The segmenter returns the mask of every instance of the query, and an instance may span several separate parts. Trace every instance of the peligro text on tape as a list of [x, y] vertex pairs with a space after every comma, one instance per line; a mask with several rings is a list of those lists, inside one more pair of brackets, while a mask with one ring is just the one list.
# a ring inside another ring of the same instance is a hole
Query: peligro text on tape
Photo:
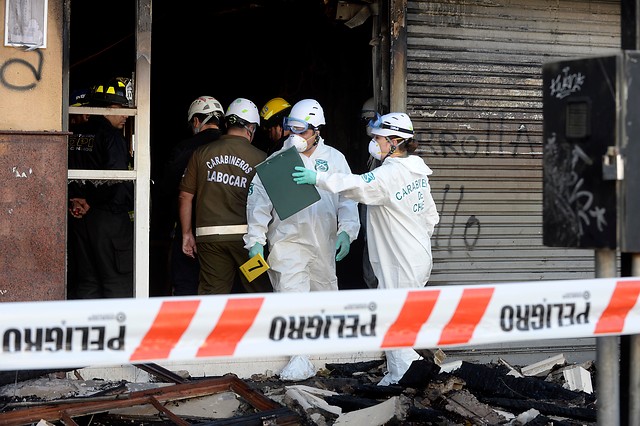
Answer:
[[404, 347], [427, 348], [550, 339], [591, 337], [640, 333], [640, 278], [619, 278], [508, 283], [491, 285], [428, 287], [418, 289], [358, 290], [334, 292], [241, 294], [237, 295], [123, 299], [2, 303], [0, 311], [0, 370], [66, 368], [133, 363], [194, 360], [221, 357], [249, 358], [301, 354], [318, 354], [383, 350]]

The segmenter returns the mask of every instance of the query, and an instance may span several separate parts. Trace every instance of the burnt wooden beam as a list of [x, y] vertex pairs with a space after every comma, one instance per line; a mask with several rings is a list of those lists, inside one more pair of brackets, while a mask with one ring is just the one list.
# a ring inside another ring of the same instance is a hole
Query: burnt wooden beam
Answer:
[[537, 410], [544, 415], [557, 416], [579, 420], [592, 421], [597, 421], [597, 410], [594, 408], [574, 407], [570, 407], [563, 405], [531, 399], [522, 400], [522, 399], [501, 398], [481, 397], [479, 400], [492, 406], [499, 406], [506, 409], [511, 409], [521, 411], [525, 411], [532, 408]]

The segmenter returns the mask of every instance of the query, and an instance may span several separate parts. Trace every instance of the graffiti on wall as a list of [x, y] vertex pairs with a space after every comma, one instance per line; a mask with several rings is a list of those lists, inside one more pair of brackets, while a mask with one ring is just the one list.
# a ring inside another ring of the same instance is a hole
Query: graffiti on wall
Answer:
[[[441, 214], [440, 219], [440, 223], [436, 227], [433, 238], [434, 242], [434, 248], [446, 246], [447, 251], [452, 252], [452, 240], [455, 228], [461, 226], [458, 220], [458, 212], [464, 196], [464, 185], [459, 186], [459, 194], [453, 210], [453, 215], [447, 216], [443, 214], [451, 188], [449, 184], [446, 184], [443, 193], [441, 204], [438, 210]], [[481, 225], [480, 220], [474, 215], [469, 216], [464, 224], [463, 241], [467, 250], [472, 250], [477, 243], [481, 230]], [[450, 225], [449, 235], [441, 235], [441, 230], [444, 222], [450, 220]]]
[[577, 248], [617, 248], [617, 194], [615, 176], [610, 176], [611, 168], [607, 168], [608, 161], [616, 157], [608, 154], [609, 149], [616, 146], [621, 107], [621, 95], [619, 86], [625, 86], [624, 82], [618, 80], [622, 74], [619, 59], [615, 56], [608, 56], [547, 63], [543, 68], [543, 114], [544, 118], [543, 185], [543, 242], [547, 246]]
[[[607, 235], [612, 233], [610, 220], [615, 212], [607, 211], [607, 205], [615, 206], [615, 182], [600, 182], [594, 178], [599, 170], [597, 162], [577, 144], [567, 143], [559, 143], [556, 134], [552, 132], [547, 139], [545, 151], [546, 160], [544, 182], [544, 212], [545, 240], [548, 245], [573, 247], [607, 244]], [[611, 189], [606, 191], [607, 184]]]
[[[36, 49], [29, 52], [36, 56], [31, 59], [25, 59], [16, 57], [5, 60], [1, 60], [0, 65], [0, 86], [6, 89], [16, 91], [25, 91], [33, 89], [42, 78], [42, 73], [44, 61], [44, 57], [40, 49]], [[19, 83], [11, 80], [11, 75], [26, 75], [29, 77], [27, 83]]]
[[501, 116], [497, 123], [488, 118], [486, 125], [486, 134], [482, 140], [480, 135], [476, 134], [461, 135], [445, 130], [439, 132], [433, 131], [424, 132], [420, 142], [428, 154], [442, 157], [455, 156], [469, 158], [475, 158], [480, 156], [503, 155], [516, 156], [520, 154], [532, 154], [537, 155], [541, 154], [541, 148], [538, 136], [532, 136], [526, 124], [517, 124], [516, 132], [506, 132], [502, 130], [495, 131], [495, 129], [505, 129], [510, 121]]
[[[486, 135], [472, 134], [462, 135], [447, 131], [430, 131], [424, 132], [421, 144], [425, 151], [427, 156], [475, 158], [483, 156], [487, 157], [499, 155], [513, 157], [520, 155], [540, 156], [541, 148], [538, 135], [532, 135], [525, 123], [517, 123], [515, 131], [504, 131], [513, 121], [501, 117], [497, 120], [487, 119], [486, 124]], [[464, 196], [464, 184], [456, 189], [449, 184], [445, 184], [438, 210], [441, 214], [440, 223], [436, 228], [433, 238], [435, 247], [444, 248], [449, 252], [453, 252], [453, 244], [454, 232], [460, 227], [464, 227], [462, 234], [465, 250], [472, 250], [477, 245], [481, 232], [481, 220], [473, 214], [467, 217], [466, 221], [459, 217], [459, 212]], [[443, 214], [447, 205], [454, 203], [451, 214]], [[447, 232], [444, 225], [450, 225]]]

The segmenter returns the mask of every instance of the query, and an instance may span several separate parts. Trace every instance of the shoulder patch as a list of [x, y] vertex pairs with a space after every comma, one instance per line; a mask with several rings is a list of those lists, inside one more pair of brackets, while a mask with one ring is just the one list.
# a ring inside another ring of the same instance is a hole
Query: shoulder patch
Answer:
[[327, 172], [329, 169], [328, 163], [326, 160], [318, 159], [317, 159], [315, 163], [315, 169], [316, 171]]
[[362, 175], [361, 174], [362, 179], [367, 183], [369, 183], [375, 180], [375, 176], [372, 172], [368, 172]]

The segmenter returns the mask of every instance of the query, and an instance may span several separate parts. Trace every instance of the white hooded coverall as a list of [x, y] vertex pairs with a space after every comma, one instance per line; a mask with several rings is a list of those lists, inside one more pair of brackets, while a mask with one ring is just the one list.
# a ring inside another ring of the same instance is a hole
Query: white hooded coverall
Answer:
[[[257, 173], [252, 181], [247, 201], [247, 215], [248, 231], [244, 236], [245, 248], [250, 249], [256, 242], [264, 245], [268, 242], [269, 254], [266, 260], [271, 268], [267, 271], [275, 292], [338, 291], [335, 260], [337, 235], [344, 230], [352, 242], [357, 238], [360, 226], [357, 203], [341, 195], [318, 189], [322, 199], [284, 220], [280, 220]], [[300, 154], [305, 167], [329, 175], [333, 173], [350, 174], [350, 168], [343, 154], [334, 148], [324, 144], [324, 140], [320, 138], [315, 150], [310, 157]], [[282, 150], [290, 148], [286, 143]], [[271, 155], [277, 155], [280, 151]]]
[[[425, 286], [430, 276], [432, 265], [432, 256], [430, 239], [439, 220], [439, 215], [431, 193], [428, 177], [433, 173], [420, 156], [410, 155], [406, 157], [387, 157], [380, 167], [362, 175], [352, 175], [317, 173], [316, 186], [321, 189], [341, 194], [349, 198], [367, 205], [367, 241], [371, 265], [378, 280], [378, 289], [403, 288], [417, 288]], [[386, 385], [397, 383], [408, 369], [413, 361], [421, 357], [412, 349], [386, 350], [388, 373], [379, 384]]]
[[331, 191], [367, 205], [367, 235], [370, 260], [375, 273], [379, 281], [378, 288], [402, 288], [423, 287], [429, 279], [432, 267], [431, 238], [435, 226], [439, 221], [439, 216], [432, 196], [428, 178], [433, 172], [424, 162], [421, 157], [411, 155], [407, 157], [389, 157], [377, 169], [362, 175], [351, 175], [318, 173], [316, 186], [320, 189]]

